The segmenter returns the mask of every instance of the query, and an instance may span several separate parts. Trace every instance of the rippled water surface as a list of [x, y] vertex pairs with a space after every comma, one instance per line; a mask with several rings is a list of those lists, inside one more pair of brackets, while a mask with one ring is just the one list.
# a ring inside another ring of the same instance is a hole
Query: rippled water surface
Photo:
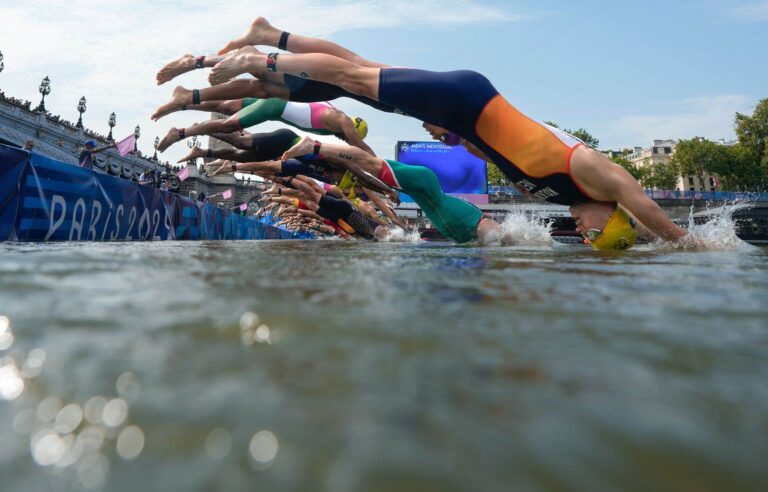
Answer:
[[765, 490], [768, 482], [768, 249], [692, 252], [644, 248], [621, 255], [599, 254], [578, 246], [473, 248], [438, 244], [374, 244], [333, 241], [293, 242], [268, 241], [128, 244], [0, 244], [0, 489], [7, 491], [102, 489], [112, 491], [280, 490], [337, 491], [622, 490]]

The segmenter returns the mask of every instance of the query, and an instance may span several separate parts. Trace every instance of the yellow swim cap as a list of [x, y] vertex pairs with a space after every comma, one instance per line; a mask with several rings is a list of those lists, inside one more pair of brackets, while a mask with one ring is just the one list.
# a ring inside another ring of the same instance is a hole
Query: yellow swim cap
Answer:
[[363, 119], [359, 117], [354, 117], [353, 122], [356, 130], [361, 139], [365, 139], [368, 133], [368, 126], [367, 122]]
[[637, 237], [637, 233], [631, 220], [627, 213], [618, 206], [612, 214], [600, 234], [595, 238], [589, 241], [595, 250], [627, 250], [635, 244]]

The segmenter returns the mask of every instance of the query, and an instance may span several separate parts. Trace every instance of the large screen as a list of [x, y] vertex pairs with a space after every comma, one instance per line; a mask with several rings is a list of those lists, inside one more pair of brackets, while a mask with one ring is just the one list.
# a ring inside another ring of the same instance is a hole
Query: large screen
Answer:
[[[448, 146], [439, 142], [423, 142], [399, 141], [396, 148], [396, 160], [404, 164], [425, 166], [435, 172], [444, 192], [453, 195], [463, 198], [470, 202], [479, 204], [488, 203], [487, 186], [487, 169], [485, 161], [472, 155], [462, 146]], [[409, 196], [402, 194], [401, 201], [413, 201]]]

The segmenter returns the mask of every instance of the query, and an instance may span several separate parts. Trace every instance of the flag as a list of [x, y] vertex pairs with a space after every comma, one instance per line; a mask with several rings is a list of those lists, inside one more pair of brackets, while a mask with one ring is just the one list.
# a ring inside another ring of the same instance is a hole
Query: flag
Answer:
[[121, 156], [124, 156], [131, 152], [135, 150], [136, 142], [135, 134], [131, 134], [131, 135], [120, 141], [116, 144], [116, 148]]
[[231, 189], [226, 189], [222, 194], [222, 198], [226, 200], [226, 199], [231, 199], [233, 194]]
[[246, 211], [248, 207], [248, 205], [247, 203], [243, 203], [237, 208], [242, 211]]
[[177, 175], [178, 179], [183, 182], [185, 180], [189, 177], [189, 169], [186, 165]]

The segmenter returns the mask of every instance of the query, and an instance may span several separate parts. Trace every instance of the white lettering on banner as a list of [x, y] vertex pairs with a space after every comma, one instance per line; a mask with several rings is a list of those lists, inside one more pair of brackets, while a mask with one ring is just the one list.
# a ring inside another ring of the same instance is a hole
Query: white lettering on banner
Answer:
[[109, 225], [109, 220], [111, 217], [112, 212], [112, 208], [110, 206], [110, 209], [106, 219], [105, 218], [104, 226], [101, 238], [101, 241], [104, 241], [105, 235]]
[[[151, 232], [151, 226], [149, 210], [145, 208], [143, 212], [140, 217], [138, 226], [137, 231], [137, 239], [144, 239], [144, 240], [148, 239]], [[142, 229], [144, 223], [146, 226], [146, 234], [142, 235]]]
[[131, 239], [133, 239], [131, 232], [132, 229], [136, 220], [137, 213], [137, 209], [134, 205], [131, 209], [129, 216], [129, 225], [126, 234], [125, 238], [126, 240]]
[[[77, 230], [77, 236], [76, 240], [82, 240], [82, 229], [85, 217], [86, 207], [84, 199], [80, 198], [76, 201], [73, 211], [72, 221], [70, 229], [69, 238], [70, 241], [73, 240], [74, 231]], [[80, 210], [80, 216], [78, 221], [78, 210]]]
[[536, 187], [537, 186], [533, 183], [527, 180], [524, 179], [517, 182], [516, 185], [522, 188], [528, 192], [532, 192]]
[[[51, 208], [48, 215], [49, 215], [50, 223], [49, 229], [43, 240], [48, 241], [64, 221], [67, 208], [66, 202], [63, 196], [59, 195], [52, 195]], [[61, 207], [61, 215], [54, 222], [54, 218], [57, 204]]]
[[115, 215], [115, 224], [116, 230], [110, 234], [110, 241], [114, 241], [118, 238], [120, 227], [121, 218], [124, 214], [124, 207], [121, 203], [117, 208]]
[[171, 219], [171, 215], [167, 213], [167, 209], [166, 208], [165, 221], [165, 226], [168, 232], [167, 237], [169, 239], [175, 239], [175, 232], [173, 228], [172, 229]]
[[157, 234], [157, 230], [160, 224], [160, 211], [156, 209], [153, 213], [154, 225], [154, 227], [152, 239], [153, 241], [157, 240], [161, 240], [161, 239]]
[[97, 236], [96, 227], [97, 224], [100, 219], [102, 208], [100, 201], [94, 200], [92, 204], [91, 216], [89, 229], [87, 239], [90, 241], [95, 241]]

